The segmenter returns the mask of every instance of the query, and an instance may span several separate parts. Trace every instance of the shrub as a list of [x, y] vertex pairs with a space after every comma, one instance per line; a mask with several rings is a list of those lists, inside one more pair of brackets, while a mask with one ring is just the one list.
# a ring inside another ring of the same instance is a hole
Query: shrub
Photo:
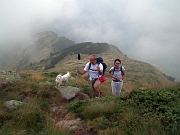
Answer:
[[[154, 90], [137, 90], [132, 92], [128, 95], [117, 97], [104, 97], [97, 100], [86, 100], [79, 102], [73, 103], [69, 105], [69, 109], [80, 117], [88, 121], [89, 125], [89, 130], [90, 128], [96, 128], [94, 129], [99, 130], [102, 134], [106, 131], [110, 133], [116, 133], [117, 128], [121, 131], [123, 131], [122, 134], [141, 134], [139, 133], [146, 134], [178, 134], [180, 127], [180, 90], [179, 86], [174, 88], [170, 88]], [[114, 123], [119, 123], [119, 127], [115, 124], [114, 127], [108, 125], [106, 120], [110, 120], [110, 122]], [[102, 121], [101, 123], [102, 118], [106, 122], [105, 126]], [[93, 123], [95, 126], [93, 127]], [[92, 121], [89, 120], [92, 119]]]
[[102, 116], [108, 117], [115, 113], [116, 113], [117, 109], [118, 111], [117, 107], [116, 103], [115, 103], [111, 101], [109, 102], [94, 102], [89, 105], [85, 107], [84, 108], [82, 112], [83, 117], [87, 119], [91, 119], [96, 118]]

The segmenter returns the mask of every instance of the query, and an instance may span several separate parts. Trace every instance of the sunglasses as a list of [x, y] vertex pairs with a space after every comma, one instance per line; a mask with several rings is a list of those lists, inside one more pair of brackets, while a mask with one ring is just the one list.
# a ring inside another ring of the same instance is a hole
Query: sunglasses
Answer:
[[121, 64], [119, 63], [114, 63], [117, 64]]

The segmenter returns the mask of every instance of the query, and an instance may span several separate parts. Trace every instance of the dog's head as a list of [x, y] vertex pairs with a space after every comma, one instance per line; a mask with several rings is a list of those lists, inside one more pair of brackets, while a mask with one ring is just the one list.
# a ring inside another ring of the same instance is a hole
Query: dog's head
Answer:
[[69, 77], [70, 79], [71, 75], [71, 72], [68, 71], [67, 74]]

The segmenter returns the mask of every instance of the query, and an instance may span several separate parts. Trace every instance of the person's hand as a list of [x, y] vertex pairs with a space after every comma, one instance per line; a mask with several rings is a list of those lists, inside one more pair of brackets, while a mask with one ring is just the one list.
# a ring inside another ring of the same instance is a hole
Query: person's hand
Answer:
[[123, 79], [121, 77], [120, 81], [121, 83]]
[[76, 69], [76, 72], [79, 73], [79, 69]]
[[113, 76], [114, 79], [118, 80], [118, 77], [117, 76]]

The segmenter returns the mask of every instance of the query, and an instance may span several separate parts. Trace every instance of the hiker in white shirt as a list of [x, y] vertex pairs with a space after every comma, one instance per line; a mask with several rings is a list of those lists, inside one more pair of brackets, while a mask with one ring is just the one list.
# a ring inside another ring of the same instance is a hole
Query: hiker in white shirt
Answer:
[[121, 92], [123, 85], [123, 80], [125, 76], [125, 69], [122, 65], [121, 67], [121, 63], [120, 59], [115, 59], [114, 62], [114, 67], [111, 67], [109, 71], [109, 74], [112, 78], [111, 86], [112, 88], [112, 95], [119, 96]]
[[88, 70], [89, 72], [89, 76], [90, 76], [89, 78], [91, 82], [92, 86], [92, 87], [94, 91], [95, 98], [99, 98], [100, 94], [99, 87], [101, 82], [100, 82], [98, 78], [101, 77], [102, 73], [103, 75], [103, 66], [102, 64], [97, 62], [97, 59], [95, 55], [90, 55], [89, 60], [91, 61], [89, 62], [85, 65], [84, 70], [81, 70], [81, 72], [78, 68], [76, 71], [78, 73], [82, 75], [86, 73]]

